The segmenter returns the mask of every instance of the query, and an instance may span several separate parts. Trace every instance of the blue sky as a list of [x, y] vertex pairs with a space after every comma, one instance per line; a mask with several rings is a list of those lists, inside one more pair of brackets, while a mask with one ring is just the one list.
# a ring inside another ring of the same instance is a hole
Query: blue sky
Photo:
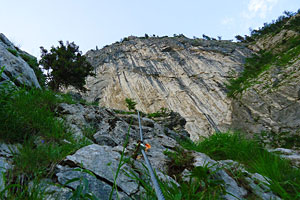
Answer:
[[182, 34], [192, 38], [193, 36], [200, 37], [204, 34], [214, 37], [222, 36], [222, 39], [233, 39], [235, 35], [242, 35], [249, 34], [249, 28], [256, 28], [262, 26], [264, 22], [269, 22], [281, 15], [286, 10], [296, 12], [300, 7], [300, 0], [183, 0], [152, 0], [150, 1], [136, 0], [22, 0], [0, 0], [1, 9], [0, 14], [0, 32], [4, 33], [9, 39], [22, 49], [34, 55], [39, 57], [40, 53], [39, 47], [43, 46], [48, 49], [53, 45], [58, 46], [58, 40], [69, 41], [74, 41], [80, 48], [84, 52], [91, 49], [95, 49], [96, 45], [100, 48], [108, 44], [118, 41], [123, 37], [131, 35], [142, 36], [146, 33], [150, 35], [154, 34], [160, 36], [178, 34]]

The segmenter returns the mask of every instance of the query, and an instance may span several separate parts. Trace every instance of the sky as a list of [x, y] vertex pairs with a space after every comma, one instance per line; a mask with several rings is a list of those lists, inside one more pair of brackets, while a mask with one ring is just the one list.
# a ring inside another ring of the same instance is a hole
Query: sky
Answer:
[[109, 0], [0, 0], [0, 32], [4, 34], [17, 46], [38, 58], [40, 55], [40, 45], [50, 50], [51, 46], [58, 46], [58, 40], [75, 42], [83, 53], [91, 49], [100, 48], [115, 42], [123, 38], [131, 35], [138, 36], [151, 35], [166, 36], [173, 36], [173, 34], [183, 34], [189, 38], [197, 37], [201, 38], [203, 34], [216, 38], [220, 36], [224, 39], [234, 39], [234, 36], [249, 34], [249, 28], [254, 29], [260, 27], [266, 22], [270, 22], [276, 19], [286, 10], [296, 12], [300, 7], [300, 0], [182, 0]]

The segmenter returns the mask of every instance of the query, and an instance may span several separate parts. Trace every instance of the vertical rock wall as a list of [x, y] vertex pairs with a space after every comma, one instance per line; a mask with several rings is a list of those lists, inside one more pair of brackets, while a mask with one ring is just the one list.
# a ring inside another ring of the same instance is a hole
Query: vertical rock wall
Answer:
[[84, 96], [91, 101], [98, 101], [101, 106], [119, 109], [126, 109], [125, 98], [133, 98], [137, 103], [137, 108], [145, 112], [155, 112], [164, 107], [179, 113], [187, 120], [186, 128], [194, 141], [200, 136], [206, 136], [213, 132], [217, 126], [220, 130], [225, 130], [231, 123], [231, 100], [226, 97], [225, 85], [226, 79], [232, 71], [238, 72], [243, 69], [242, 65], [245, 57], [249, 55], [250, 51], [244, 47], [228, 41], [209, 41], [198, 39], [193, 40], [184, 37], [162, 38], [152, 38], [146, 39], [133, 37], [129, 37], [128, 40], [121, 43], [117, 43], [107, 46], [100, 50], [91, 50], [85, 55], [95, 68], [96, 76], [87, 78], [87, 87], [90, 91]]

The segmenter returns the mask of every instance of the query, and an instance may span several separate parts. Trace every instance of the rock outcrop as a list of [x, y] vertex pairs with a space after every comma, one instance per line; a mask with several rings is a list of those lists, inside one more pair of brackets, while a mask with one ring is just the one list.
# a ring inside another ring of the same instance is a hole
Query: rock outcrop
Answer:
[[96, 77], [88, 77], [86, 86], [90, 90], [84, 97], [90, 101], [97, 101], [102, 106], [124, 110], [126, 107], [124, 102], [125, 98], [133, 98], [137, 103], [137, 109], [147, 113], [155, 112], [163, 107], [177, 112], [185, 118], [187, 122], [185, 126], [186, 130], [190, 133], [193, 140], [197, 140], [201, 136], [206, 136], [215, 131], [227, 129], [231, 123], [231, 101], [226, 95], [225, 83], [227, 78], [232, 71], [240, 72], [243, 68], [243, 64], [245, 57], [250, 55], [251, 51], [243, 46], [238, 44], [227, 41], [210, 41], [199, 39], [190, 39], [183, 36], [171, 38], [163, 37], [161, 38], [151, 37], [147, 39], [143, 38], [131, 37], [120, 43], [115, 43], [100, 50], [90, 50], [86, 55], [91, 64], [95, 67]]
[[[41, 184], [46, 185], [51, 194], [47, 199], [56, 199], [53, 197], [59, 197], [59, 199], [67, 199], [72, 195], [72, 191], [76, 190], [82, 182], [86, 187], [83, 192], [91, 194], [98, 198], [105, 199], [109, 199], [121, 158], [124, 150], [123, 161], [128, 160], [122, 163], [116, 183], [119, 193], [113, 192], [113, 199], [139, 199], [143, 198], [145, 189], [139, 184], [138, 179], [150, 182], [147, 170], [145, 168], [144, 160], [134, 156], [136, 152], [138, 143], [139, 137], [139, 129], [136, 123], [136, 115], [129, 115], [127, 116], [114, 113], [112, 110], [102, 108], [95, 106], [86, 106], [79, 104], [69, 105], [64, 103], [59, 106], [57, 111], [65, 117], [67, 123], [75, 132], [75, 137], [87, 137], [85, 131], [87, 127], [94, 127], [94, 132], [88, 135], [93, 144], [84, 147], [80, 149], [72, 155], [67, 156], [56, 168], [55, 179], [57, 184], [68, 186], [66, 188], [56, 187], [54, 181]], [[237, 198], [242, 199], [250, 195], [253, 197], [261, 199], [280, 199], [270, 191], [268, 178], [262, 176], [257, 173], [253, 174], [245, 170], [241, 164], [230, 160], [216, 161], [202, 153], [196, 152], [190, 152], [193, 157], [191, 167], [208, 167], [211, 174], [215, 174], [212, 178], [218, 180], [226, 192], [222, 199], [232, 200]], [[164, 151], [173, 152], [180, 146], [173, 138], [168, 136], [171, 130], [162, 126], [148, 118], [142, 118], [142, 127], [145, 142], [151, 144], [151, 149], [147, 151], [147, 155], [152, 165], [158, 176], [162, 181], [180, 186], [172, 177], [168, 176], [168, 166], [170, 159]], [[241, 172], [245, 175], [245, 182], [241, 185], [236, 174]], [[189, 183], [189, 169], [184, 169], [181, 176], [186, 178]], [[126, 149], [123, 148], [124, 143], [128, 143]], [[130, 124], [126, 121], [131, 117]]]
[[21, 86], [26, 85], [30, 87], [33, 87], [40, 88], [40, 86], [36, 76], [33, 70], [28, 64], [29, 63], [25, 62], [19, 54], [24, 54], [28, 55], [27, 53], [22, 51], [14, 46], [5, 36], [4, 34], [0, 33], [0, 67], [5, 67], [1, 77], [0, 78], [0, 83], [5, 80], [9, 80], [15, 83], [16, 85]]
[[237, 129], [239, 129], [249, 133], [259, 133], [262, 131], [277, 133], [288, 132], [300, 135], [300, 61], [299, 59], [291, 65], [287, 67], [281, 68], [274, 66], [271, 69], [260, 75], [256, 84], [246, 90], [237, 100], [233, 102], [233, 126]]
[[300, 137], [300, 62], [299, 49], [300, 33], [299, 26], [294, 24], [299, 23], [300, 17], [299, 13], [290, 18], [277, 32], [271, 32], [261, 36], [248, 46], [260, 55], [258, 51], [269, 52], [272, 56], [276, 55], [273, 61], [269, 61], [269, 65], [266, 70], [261, 73], [255, 80], [252, 80], [252, 85], [240, 94], [233, 103], [233, 127], [241, 130], [250, 134], [264, 132], [269, 132], [275, 135], [286, 133], [290, 137], [290, 141]]

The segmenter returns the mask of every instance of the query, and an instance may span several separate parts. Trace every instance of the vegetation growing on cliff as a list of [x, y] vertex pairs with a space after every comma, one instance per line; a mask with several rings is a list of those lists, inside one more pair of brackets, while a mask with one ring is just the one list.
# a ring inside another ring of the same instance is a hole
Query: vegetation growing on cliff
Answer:
[[251, 33], [251, 38], [247, 41], [254, 43], [260, 38], [267, 36], [271, 34], [274, 35], [278, 33], [283, 30], [291, 30], [297, 32], [297, 35], [292, 37], [282, 39], [281, 43], [278, 44], [270, 49], [265, 50], [261, 50], [255, 54], [251, 57], [246, 59], [246, 62], [244, 66], [244, 71], [236, 78], [231, 78], [226, 86], [228, 90], [228, 97], [235, 97], [249, 87], [257, 82], [257, 77], [262, 73], [269, 69], [272, 66], [280, 67], [284, 67], [291, 64], [297, 60], [300, 53], [300, 31], [299, 27], [300, 21], [300, 9], [297, 13], [289, 13], [287, 12], [286, 16], [281, 16], [275, 21], [269, 24], [265, 23], [263, 27], [257, 30], [253, 30]]

